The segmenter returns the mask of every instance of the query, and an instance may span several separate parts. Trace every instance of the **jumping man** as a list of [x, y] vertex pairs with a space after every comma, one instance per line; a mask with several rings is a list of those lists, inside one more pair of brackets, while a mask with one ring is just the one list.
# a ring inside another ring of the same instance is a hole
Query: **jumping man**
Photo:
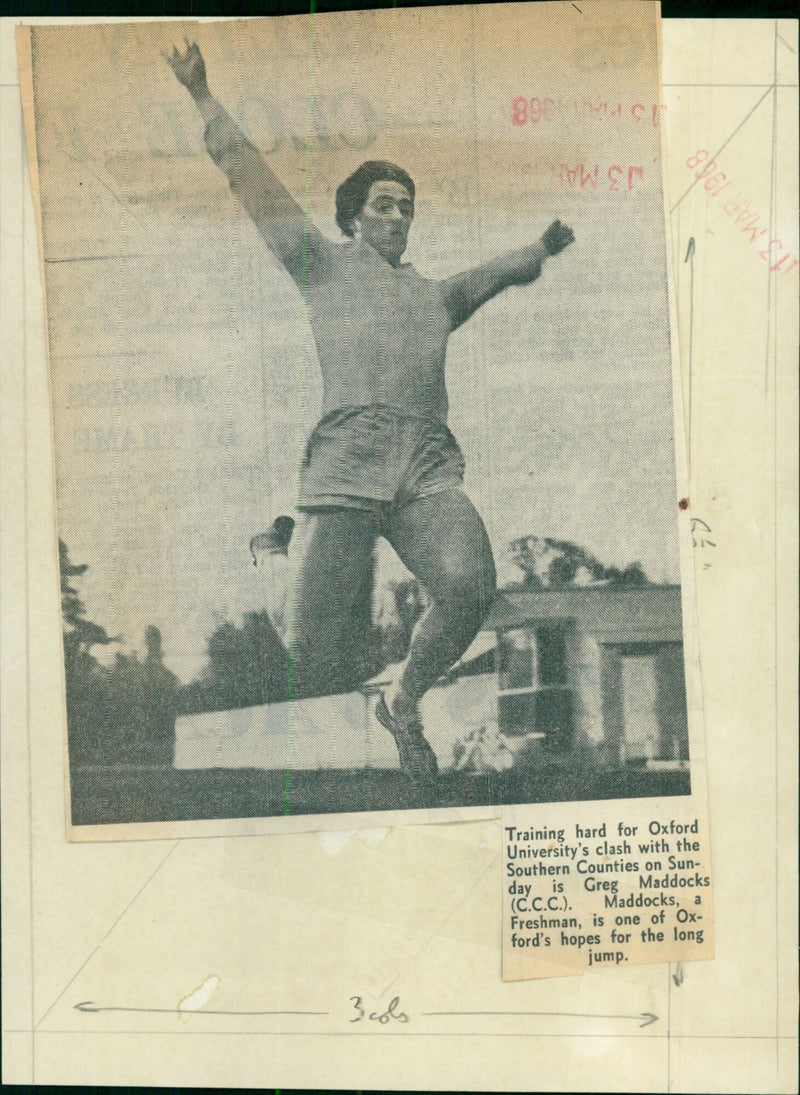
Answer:
[[376, 716], [395, 738], [403, 771], [416, 783], [435, 779], [437, 760], [424, 734], [417, 705], [426, 691], [464, 653], [479, 629], [495, 593], [495, 568], [483, 520], [462, 490], [464, 459], [446, 423], [445, 357], [449, 336], [482, 305], [507, 287], [535, 281], [546, 258], [557, 254], [575, 240], [571, 229], [556, 220], [538, 241], [440, 282], [427, 279], [402, 260], [414, 212], [415, 186], [404, 169], [383, 161], [364, 162], [336, 191], [336, 221], [347, 241], [339, 246], [325, 239], [210, 92], [200, 49], [187, 40], [185, 50], [163, 55], [196, 104], [204, 122], [206, 147], [266, 242], [298, 286], [307, 307], [323, 378], [323, 417], [310, 437], [301, 470], [298, 534], [301, 544], [288, 646], [293, 665], [293, 698], [349, 691], [361, 684], [349, 634], [377, 535], [383, 535], [426, 590], [429, 605], [415, 627], [399, 680], [378, 701]]

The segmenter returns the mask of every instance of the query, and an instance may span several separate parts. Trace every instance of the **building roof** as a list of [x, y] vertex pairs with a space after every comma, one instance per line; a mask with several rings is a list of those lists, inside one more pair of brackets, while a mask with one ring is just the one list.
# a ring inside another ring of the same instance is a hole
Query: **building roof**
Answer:
[[483, 625], [484, 630], [504, 631], [542, 623], [569, 622], [603, 642], [637, 642], [682, 641], [681, 587], [677, 585], [650, 585], [633, 589], [623, 589], [606, 586], [568, 587], [561, 589], [536, 589], [500, 590]]

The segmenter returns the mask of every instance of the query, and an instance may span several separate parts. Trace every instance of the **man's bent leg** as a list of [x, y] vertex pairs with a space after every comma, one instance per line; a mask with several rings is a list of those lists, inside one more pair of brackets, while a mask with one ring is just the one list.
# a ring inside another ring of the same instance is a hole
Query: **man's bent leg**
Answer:
[[362, 683], [367, 667], [370, 615], [371, 558], [376, 534], [376, 522], [373, 513], [356, 509], [332, 508], [305, 514], [298, 535], [294, 588], [289, 609], [289, 630], [290, 674], [288, 698], [295, 699], [352, 691]]
[[[440, 676], [458, 660], [475, 637], [490, 606], [496, 590], [496, 574], [490, 545], [484, 525], [477, 511], [465, 494], [457, 489], [448, 489], [413, 501], [397, 512], [385, 534], [403, 562], [421, 582], [431, 600], [428, 608], [415, 627], [400, 679], [399, 703], [406, 697], [414, 704]], [[396, 714], [404, 713], [396, 706]]]

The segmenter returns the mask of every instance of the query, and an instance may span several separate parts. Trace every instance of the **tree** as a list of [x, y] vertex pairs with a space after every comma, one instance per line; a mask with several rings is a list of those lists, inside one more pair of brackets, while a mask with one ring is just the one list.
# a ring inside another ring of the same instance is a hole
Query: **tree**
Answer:
[[622, 569], [614, 566], [606, 566], [584, 548], [570, 542], [530, 535], [513, 540], [510, 545], [512, 557], [524, 574], [523, 585], [528, 588], [539, 589], [561, 589], [567, 587], [600, 584], [617, 588], [638, 588], [650, 584], [640, 563], [636, 562]]
[[76, 590], [70, 583], [72, 578], [83, 575], [88, 569], [88, 564], [71, 564], [67, 547], [63, 540], [59, 539], [59, 563], [65, 661], [68, 668], [75, 668], [78, 664], [86, 668], [97, 667], [98, 663], [91, 653], [92, 647], [96, 645], [108, 645], [119, 640], [110, 636], [103, 627], [86, 619], [85, 607]]
[[179, 683], [177, 677], [163, 665], [161, 632], [151, 624], [145, 631], [146, 658], [142, 663], [135, 651], [130, 654], [117, 653], [113, 667], [105, 671], [106, 692], [108, 697], [106, 741], [109, 751], [121, 762], [171, 765], [174, 754], [175, 720], [178, 710]]
[[119, 637], [110, 637], [104, 627], [86, 618], [85, 607], [71, 581], [87, 572], [87, 564], [72, 564], [65, 544], [59, 540], [60, 577], [64, 642], [64, 660], [70, 764], [142, 763], [167, 765], [172, 763], [174, 751], [174, 727], [177, 710], [178, 680], [164, 665], [160, 629], [150, 625], [145, 632], [146, 658], [142, 664], [135, 652], [128, 654], [118, 652], [112, 667], [103, 667], [92, 653], [93, 647], [120, 642]]
[[228, 621], [220, 624], [208, 639], [207, 664], [198, 679], [182, 690], [181, 708], [187, 712], [230, 709], [259, 705], [286, 699], [289, 674], [288, 656], [266, 611], [245, 613], [241, 629]]
[[93, 762], [102, 753], [103, 728], [107, 724], [108, 698], [103, 669], [91, 652], [95, 645], [105, 646], [117, 641], [102, 626], [87, 619], [84, 605], [71, 581], [75, 578], [83, 575], [89, 567], [85, 564], [72, 565], [66, 544], [59, 539], [59, 557], [67, 720], [70, 763], [79, 764]]

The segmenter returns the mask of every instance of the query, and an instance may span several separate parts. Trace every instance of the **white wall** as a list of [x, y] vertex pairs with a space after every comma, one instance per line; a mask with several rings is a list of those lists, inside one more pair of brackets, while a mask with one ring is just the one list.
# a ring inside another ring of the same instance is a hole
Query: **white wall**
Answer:
[[[399, 767], [394, 740], [374, 717], [375, 696], [368, 699], [359, 693], [181, 717], [176, 720], [175, 767], [183, 769], [221, 767], [249, 767], [298, 770], [324, 768]], [[422, 702], [421, 711], [426, 733], [443, 769], [451, 765], [454, 742], [474, 727], [497, 722], [497, 687], [494, 673], [462, 679], [447, 687], [431, 689]]]

